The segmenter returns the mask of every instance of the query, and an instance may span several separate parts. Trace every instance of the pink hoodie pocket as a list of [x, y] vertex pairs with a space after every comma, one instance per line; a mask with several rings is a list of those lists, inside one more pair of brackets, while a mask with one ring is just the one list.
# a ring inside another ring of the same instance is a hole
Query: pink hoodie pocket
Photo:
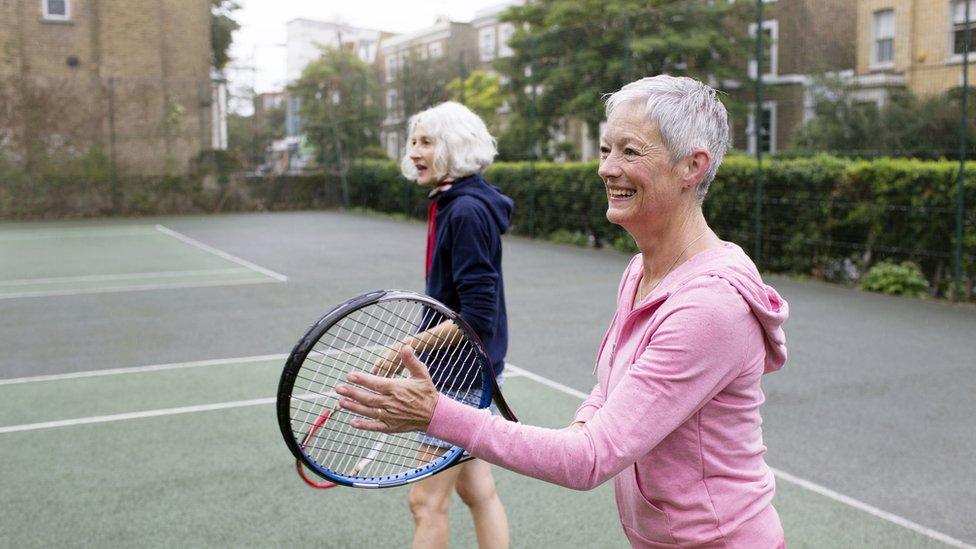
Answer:
[[615, 477], [615, 496], [621, 521], [623, 525], [629, 532], [648, 542], [668, 544], [676, 543], [671, 533], [670, 522], [666, 513], [648, 500], [640, 490], [637, 478], [637, 465], [633, 464]]

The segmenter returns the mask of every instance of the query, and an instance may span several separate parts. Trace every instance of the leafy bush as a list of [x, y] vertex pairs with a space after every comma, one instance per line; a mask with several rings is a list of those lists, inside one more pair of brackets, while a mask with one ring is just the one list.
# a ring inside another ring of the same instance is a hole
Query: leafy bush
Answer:
[[613, 248], [623, 253], [632, 255], [637, 253], [640, 251], [637, 247], [636, 243], [629, 234], [624, 234], [615, 238], [612, 243]]
[[559, 229], [547, 235], [546, 239], [553, 242], [585, 247], [591, 245], [591, 241], [589, 236], [578, 231], [572, 231], [565, 229]]
[[[882, 158], [866, 162], [822, 156], [816, 157], [772, 160], [763, 165], [760, 236], [762, 245], [757, 263], [764, 271], [797, 274], [848, 283], [858, 282], [866, 268], [881, 261], [913, 261], [937, 297], [949, 293], [955, 247], [956, 183], [958, 168], [956, 162]], [[596, 174], [597, 163], [498, 162], [491, 166], [485, 176], [515, 201], [511, 233], [534, 236], [552, 236], [561, 241], [611, 246], [625, 253], [637, 253], [632, 237], [606, 219], [607, 201], [603, 184]], [[342, 206], [342, 188], [337, 174], [323, 173], [288, 176], [247, 178], [240, 192], [235, 192], [233, 180], [217, 200], [192, 176], [177, 178], [147, 177], [121, 177], [118, 186], [123, 214], [191, 213], [216, 210], [329, 208]], [[102, 173], [105, 159], [93, 154], [81, 171], [92, 175], [50, 176], [9, 173], [0, 164], [0, 217], [58, 217], [113, 214], [111, 181]], [[756, 235], [756, 162], [753, 158], [731, 155], [723, 163], [704, 203], [705, 217], [721, 238], [734, 242], [753, 255]], [[351, 163], [348, 175], [349, 206], [424, 220], [427, 207], [427, 190], [403, 178], [395, 161], [360, 158]], [[962, 237], [962, 275], [967, 299], [972, 299], [976, 268], [976, 208], [969, 200]], [[976, 166], [969, 166], [964, 183], [966, 197], [976, 197]]]
[[902, 295], [919, 297], [925, 295], [929, 286], [918, 265], [908, 261], [897, 264], [887, 261], [883, 261], [872, 267], [864, 276], [861, 281], [861, 286], [866, 290], [893, 295]]

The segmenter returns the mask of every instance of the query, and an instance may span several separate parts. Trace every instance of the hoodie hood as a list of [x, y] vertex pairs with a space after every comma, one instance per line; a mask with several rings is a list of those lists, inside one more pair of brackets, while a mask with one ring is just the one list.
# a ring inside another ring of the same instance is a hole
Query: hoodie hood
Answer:
[[[678, 267], [663, 280], [659, 287], [662, 293], [652, 292], [638, 308], [642, 308], [664, 300], [685, 284], [702, 275], [713, 275], [726, 280], [742, 297], [760, 323], [764, 331], [766, 354], [763, 373], [775, 372], [783, 367], [787, 358], [785, 333], [782, 327], [788, 317], [788, 303], [771, 287], [764, 283], [754, 263], [740, 247], [732, 243], [726, 243], [723, 247], [700, 252]], [[633, 289], [641, 278], [641, 254], [633, 258], [628, 270], [628, 280], [621, 285], [620, 292], [625, 291], [625, 285]], [[626, 314], [626, 309], [618, 308], [617, 315]]]
[[714, 257], [706, 260], [709, 265], [708, 270], [728, 281], [743, 298], [763, 328], [765, 336], [766, 350], [764, 373], [769, 373], [781, 369], [785, 364], [787, 357], [785, 334], [782, 326], [788, 318], [789, 310], [788, 304], [775, 289], [764, 283], [754, 263], [739, 246], [729, 243], [723, 248], [728, 253], [721, 253]]
[[486, 206], [492, 218], [498, 226], [501, 233], [505, 233], [509, 227], [513, 208], [513, 200], [502, 193], [500, 189], [488, 183], [481, 174], [474, 174], [455, 181], [450, 188], [437, 197], [438, 207], [442, 208], [452, 201], [461, 196], [468, 196], [476, 198]]

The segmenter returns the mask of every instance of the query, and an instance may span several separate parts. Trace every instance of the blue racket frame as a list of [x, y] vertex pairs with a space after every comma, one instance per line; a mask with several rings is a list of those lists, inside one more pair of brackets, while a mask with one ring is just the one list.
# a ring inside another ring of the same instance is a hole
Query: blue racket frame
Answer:
[[450, 447], [443, 455], [424, 467], [412, 472], [385, 477], [353, 477], [337, 473], [322, 466], [305, 453], [300, 442], [301, 435], [292, 430], [291, 400], [297, 374], [318, 340], [333, 326], [344, 318], [358, 310], [381, 301], [401, 299], [406, 299], [422, 303], [456, 323], [478, 351], [478, 357], [484, 364], [482, 371], [482, 393], [478, 408], [487, 408], [493, 400], [501, 415], [511, 421], [518, 421], [502, 396], [497, 385], [494, 368], [479, 337], [462, 317], [438, 301], [428, 296], [411, 291], [390, 289], [372, 291], [350, 299], [331, 310], [310, 327], [294, 347], [285, 364], [279, 383], [276, 404], [278, 424], [286, 445], [294, 456], [307, 468], [319, 476], [339, 485], [360, 488], [383, 488], [400, 486], [417, 481], [471, 459], [464, 449], [457, 446]]

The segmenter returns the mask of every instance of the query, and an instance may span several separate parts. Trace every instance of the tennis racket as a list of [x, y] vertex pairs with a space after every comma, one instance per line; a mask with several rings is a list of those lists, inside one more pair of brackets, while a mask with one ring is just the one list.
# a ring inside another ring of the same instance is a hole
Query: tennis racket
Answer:
[[[339, 407], [335, 386], [346, 382], [346, 374], [356, 371], [395, 378], [408, 376], [398, 352], [403, 342], [422, 333], [428, 343], [418, 352], [440, 394], [476, 408], [486, 408], [494, 402], [500, 414], [511, 422], [517, 420], [498, 389], [493, 368], [479, 338], [463, 319], [444, 305], [428, 296], [402, 290], [380, 290], [361, 295], [338, 306], [315, 323], [299, 341], [288, 358], [280, 379], [277, 397], [277, 416], [280, 429], [286, 444], [296, 459], [299, 473], [306, 482], [319, 489], [339, 485], [366, 488], [378, 488], [398, 486], [419, 480], [472, 458], [463, 449], [420, 433], [383, 434], [353, 428], [350, 421], [361, 416]], [[326, 481], [315, 481], [304, 474], [303, 467]], [[433, 333], [452, 333], [451, 337], [430, 338]], [[444, 331], [445, 324], [457, 329]]]

